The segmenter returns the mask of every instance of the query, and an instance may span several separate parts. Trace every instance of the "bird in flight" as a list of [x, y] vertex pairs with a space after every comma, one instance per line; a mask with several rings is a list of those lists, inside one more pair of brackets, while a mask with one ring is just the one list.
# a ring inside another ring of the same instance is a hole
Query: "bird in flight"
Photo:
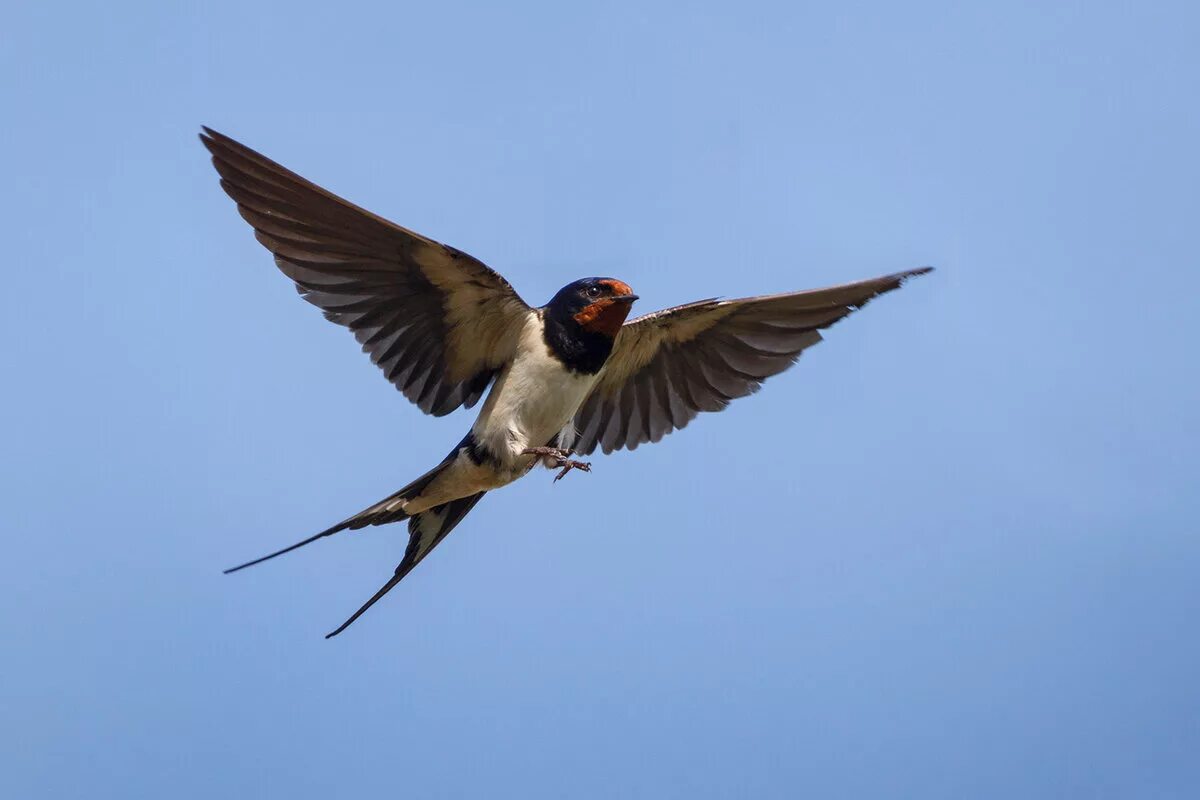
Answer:
[[486, 493], [526, 476], [538, 463], [557, 470], [556, 481], [572, 470], [590, 471], [590, 465], [572, 457], [635, 447], [687, 426], [700, 412], [720, 411], [732, 400], [755, 392], [766, 378], [784, 371], [821, 338], [821, 332], [876, 297], [931, 269], [926, 267], [822, 289], [735, 299], [706, 299], [626, 320], [638, 295], [623, 281], [602, 276], [570, 282], [541, 307], [529, 307], [503, 277], [470, 255], [399, 226], [338, 197], [227, 136], [205, 127], [200, 137], [221, 179], [221, 186], [304, 299], [321, 309], [328, 320], [349, 329], [386, 378], [425, 413], [441, 416], [486, 399], [470, 430], [440, 463], [395, 493], [310, 538], [228, 570], [234, 572], [339, 532], [407, 520], [410, 539], [391, 579], [326, 639], [339, 634], [395, 586], [454, 529]]

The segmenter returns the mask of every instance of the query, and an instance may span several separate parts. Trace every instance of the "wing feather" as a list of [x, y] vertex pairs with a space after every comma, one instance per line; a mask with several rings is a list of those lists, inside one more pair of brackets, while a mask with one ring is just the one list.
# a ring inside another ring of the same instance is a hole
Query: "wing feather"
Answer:
[[303, 298], [322, 310], [328, 320], [350, 329], [366, 353], [398, 390], [424, 411], [439, 416], [476, 403], [498, 370], [514, 356], [521, 329], [532, 312], [505, 279], [475, 258], [392, 223], [346, 201], [224, 135], [206, 128], [200, 138], [211, 154], [222, 188], [238, 205], [239, 214], [254, 228], [256, 239], [274, 255], [277, 266], [292, 281]]
[[666, 433], [686, 427], [700, 412], [720, 411], [733, 400], [757, 391], [764, 380], [792, 366], [804, 350], [822, 340], [821, 332], [879, 295], [898, 288], [909, 278], [930, 272], [928, 267], [823, 289], [731, 300], [710, 299], [651, 313], [628, 322], [617, 335], [613, 350], [594, 389], [575, 417], [576, 451], [587, 455], [599, 447], [606, 453], [622, 448], [634, 449], [641, 443], [659, 441]]

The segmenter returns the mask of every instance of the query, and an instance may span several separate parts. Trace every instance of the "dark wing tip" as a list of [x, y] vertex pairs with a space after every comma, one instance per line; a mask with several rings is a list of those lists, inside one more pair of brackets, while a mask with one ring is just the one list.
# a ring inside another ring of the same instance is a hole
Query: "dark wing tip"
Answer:
[[899, 287], [911, 279], [917, 277], [930, 273], [934, 271], [934, 267], [930, 266], [923, 266], [911, 269], [884, 276], [877, 280], [881, 283], [887, 285], [892, 288]]
[[229, 137], [206, 125], [201, 125], [201, 132], [199, 135], [202, 140], [206, 142], [215, 141], [219, 142], [224, 141], [228, 142], [233, 140]]
[[218, 132], [202, 124], [198, 137], [203, 145], [212, 153], [218, 142], [218, 141], [227, 138]]
[[[298, 180], [304, 183], [308, 182], [260, 153], [234, 139], [207, 126], [202, 125], [199, 139], [212, 156], [215, 164], [218, 159], [227, 161], [229, 156], [239, 157], [272, 169], [285, 172], [290, 178]], [[315, 186], [318, 191], [324, 191]]]
[[874, 290], [860, 302], [848, 304], [854, 309], [859, 309], [875, 298], [901, 287], [906, 284], [908, 280], [933, 272], [934, 268], [929, 265], [891, 274], [875, 280], [863, 282], [867, 284], [874, 284]]

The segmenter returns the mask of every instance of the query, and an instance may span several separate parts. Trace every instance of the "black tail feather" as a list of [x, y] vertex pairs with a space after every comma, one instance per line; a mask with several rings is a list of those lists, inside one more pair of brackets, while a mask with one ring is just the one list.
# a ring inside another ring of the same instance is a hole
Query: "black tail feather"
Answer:
[[329, 639], [343, 631], [393, 588], [443, 539], [449, 534], [479, 501], [486, 492], [481, 492], [474, 495], [452, 501], [412, 516], [409, 521], [410, 540], [404, 556], [393, 575], [375, 594], [341, 625], [324, 638]]
[[349, 527], [347, 523], [343, 522], [301, 541], [271, 553], [231, 568], [223, 570], [223, 574], [229, 574], [260, 563], [299, 548], [322, 538], [344, 530]]
[[380, 525], [409, 518], [399, 502], [417, 495], [447, 466], [451, 463], [455, 454], [451, 454], [437, 466], [408, 485], [384, 499], [353, 516], [321, 532], [301, 541], [266, 555], [225, 570], [223, 574], [229, 574], [263, 562], [302, 547], [315, 541], [347, 529], [356, 530], [367, 526]]

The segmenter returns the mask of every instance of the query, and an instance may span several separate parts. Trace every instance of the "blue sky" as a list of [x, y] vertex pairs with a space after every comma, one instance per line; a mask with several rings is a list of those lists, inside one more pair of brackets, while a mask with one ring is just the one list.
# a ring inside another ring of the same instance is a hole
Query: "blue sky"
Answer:
[[[1194, 797], [1200, 788], [1198, 404], [1199, 12], [1188, 3], [503, 4], [213, 4], [28, 4], [7, 10], [0, 41], [5, 240], [4, 524], [0, 794], [11, 797], [405, 796], [410, 797]], [[654, 445], [608, 457], [557, 485], [541, 473], [493, 495], [398, 589], [338, 640], [321, 639], [388, 576], [405, 548], [402, 526], [343, 536], [233, 577], [219, 570], [323, 528], [419, 475], [464, 433], [470, 415], [425, 419], [379, 376], [350, 338], [297, 298], [220, 191], [196, 134], [202, 123], [231, 134], [361, 205], [484, 259], [538, 304], [579, 275], [614, 274], [639, 291], [642, 311], [699, 298], [808, 288], [932, 263], [939, 270], [856, 314], [761, 392]]]

